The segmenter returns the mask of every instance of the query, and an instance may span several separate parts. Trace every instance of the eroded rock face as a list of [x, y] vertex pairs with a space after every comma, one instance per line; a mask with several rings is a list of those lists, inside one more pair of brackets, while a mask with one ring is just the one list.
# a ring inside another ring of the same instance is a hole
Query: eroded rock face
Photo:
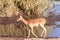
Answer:
[[60, 21], [60, 15], [57, 15], [53, 16], [49, 16], [47, 19], [47, 25], [54, 25], [56, 21]]
[[56, 15], [58, 16], [54, 16], [50, 17], [51, 20], [60, 21], [60, 15]]

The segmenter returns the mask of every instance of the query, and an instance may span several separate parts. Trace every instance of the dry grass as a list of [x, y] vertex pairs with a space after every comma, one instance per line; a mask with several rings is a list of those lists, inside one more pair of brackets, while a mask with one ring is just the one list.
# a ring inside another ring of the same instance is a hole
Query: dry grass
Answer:
[[32, 14], [42, 14], [45, 9], [47, 9], [49, 3], [48, 0], [32, 0], [34, 1], [30, 0], [0, 0], [0, 15], [4, 15], [5, 13], [5, 16], [10, 17], [14, 14], [18, 15], [17, 14], [18, 10], [22, 10], [24, 13], [29, 15]]

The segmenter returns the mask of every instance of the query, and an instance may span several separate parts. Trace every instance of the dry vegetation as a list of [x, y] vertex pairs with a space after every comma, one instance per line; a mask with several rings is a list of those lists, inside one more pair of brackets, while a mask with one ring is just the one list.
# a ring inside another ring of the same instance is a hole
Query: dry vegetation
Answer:
[[5, 13], [5, 16], [10, 16], [14, 14], [18, 15], [16, 13], [19, 11], [17, 10], [22, 10], [24, 13], [29, 15], [32, 14], [42, 14], [42, 13], [47, 7], [49, 3], [48, 4], [48, 0], [32, 0], [34, 1], [30, 0], [0, 0], [0, 14], [4, 15]]
[[[3, 17], [1, 18], [0, 19], [0, 36], [6, 36], [19, 37], [26, 37], [26, 36], [28, 32], [28, 29], [30, 29], [25, 26], [27, 25], [24, 25], [21, 21], [20, 23], [15, 21], [17, 20], [13, 18], [12, 19], [10, 18], [4, 18], [7, 17], [11, 17], [15, 14], [17, 16], [19, 11], [22, 10], [24, 14], [28, 15], [28, 16], [32, 14], [34, 15], [35, 14], [40, 15], [41, 14], [42, 16], [43, 12], [43, 10], [44, 12], [46, 8], [47, 9], [49, 3], [48, 0], [0, 0], [0, 17]], [[40, 35], [40, 31], [41, 33], [40, 29], [41, 31], [42, 29], [38, 27], [34, 29], [34, 32], [38, 35]], [[32, 33], [31, 36], [32, 37], [33, 37]], [[14, 22], [13, 23], [13, 21], [14, 21]], [[37, 29], [38, 29], [38, 30], [37, 31]], [[39, 37], [40, 37], [41, 36], [39, 36]]]
[[40, 14], [47, 8], [48, 4], [48, 0], [32, 0], [34, 1], [30, 0], [16, 0], [16, 5], [21, 9], [25, 12], [23, 13], [27, 13], [29, 16], [30, 12], [32, 14], [33, 13]]

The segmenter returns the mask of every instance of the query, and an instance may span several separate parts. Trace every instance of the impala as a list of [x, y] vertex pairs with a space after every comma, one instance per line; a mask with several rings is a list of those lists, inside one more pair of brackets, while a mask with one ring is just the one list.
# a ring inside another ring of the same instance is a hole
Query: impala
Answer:
[[44, 18], [38, 18], [27, 20], [25, 20], [20, 14], [20, 18], [17, 19], [17, 21], [22, 21], [24, 24], [29, 25], [27, 26], [31, 28], [31, 31], [30, 29], [27, 37], [30, 37], [30, 32], [32, 32], [32, 33], [35, 37], [39, 37], [33, 32], [33, 28], [39, 26], [40, 24], [40, 26], [43, 30], [41, 34], [41, 38], [42, 37], [44, 32], [44, 37], [46, 37], [46, 31], [47, 33], [45, 26], [44, 28], [44, 24], [46, 24], [46, 19]]

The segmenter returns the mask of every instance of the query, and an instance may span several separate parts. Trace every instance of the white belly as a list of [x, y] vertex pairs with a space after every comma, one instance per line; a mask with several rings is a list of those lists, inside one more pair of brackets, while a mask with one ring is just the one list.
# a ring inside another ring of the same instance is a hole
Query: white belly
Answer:
[[29, 26], [33, 27], [37, 26], [35, 27], [39, 26], [39, 23], [35, 23], [33, 24], [29, 24]]
[[35, 26], [39, 26], [39, 23], [36, 23]]

